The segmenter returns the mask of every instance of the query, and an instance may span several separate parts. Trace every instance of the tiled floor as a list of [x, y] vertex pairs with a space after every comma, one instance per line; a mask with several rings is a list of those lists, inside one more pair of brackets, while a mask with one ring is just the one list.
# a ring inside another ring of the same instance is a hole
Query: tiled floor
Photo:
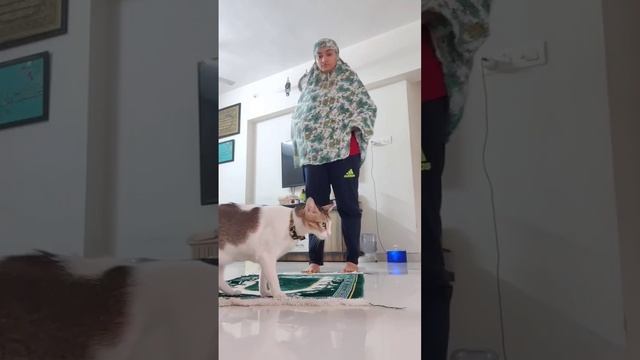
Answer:
[[[384, 263], [360, 263], [360, 270], [365, 273], [365, 297], [370, 303], [406, 308], [401, 310], [378, 307], [268, 307], [264, 306], [248, 307], [223, 307], [219, 309], [219, 360], [255, 359], [300, 360], [381, 359], [420, 359], [420, 263], [410, 263], [404, 268], [391, 268]], [[244, 274], [246, 270], [244, 263], [237, 263], [228, 267], [224, 276], [228, 279]], [[278, 263], [278, 272], [298, 271], [306, 268], [306, 263]], [[322, 270], [328, 272], [340, 271], [344, 263], [326, 263]]]

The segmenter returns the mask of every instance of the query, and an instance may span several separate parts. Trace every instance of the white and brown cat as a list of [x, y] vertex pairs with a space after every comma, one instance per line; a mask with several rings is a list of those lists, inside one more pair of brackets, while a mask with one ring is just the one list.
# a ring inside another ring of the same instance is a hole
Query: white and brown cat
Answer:
[[221, 204], [219, 210], [219, 289], [229, 295], [239, 294], [239, 290], [233, 288], [224, 281], [224, 270], [226, 265], [239, 261], [252, 261], [258, 263], [261, 267], [261, 272], [259, 278], [259, 289], [262, 296], [272, 296], [276, 298], [283, 298], [287, 295], [281, 290], [277, 275], [276, 266], [277, 260], [293, 248], [298, 240], [310, 233], [321, 239], [325, 239], [330, 236], [331, 225], [329, 211], [333, 208], [332, 204], [322, 207], [317, 207], [313, 199], [308, 197], [306, 203], [293, 208], [281, 206], [258, 206], [231, 204]]
[[110, 258], [92, 259], [38, 252], [30, 254], [0, 257], [0, 359], [77, 360], [132, 360], [143, 359], [166, 360], [208, 360], [217, 358], [218, 323], [217, 318], [217, 267], [197, 260], [155, 261], [136, 261]]

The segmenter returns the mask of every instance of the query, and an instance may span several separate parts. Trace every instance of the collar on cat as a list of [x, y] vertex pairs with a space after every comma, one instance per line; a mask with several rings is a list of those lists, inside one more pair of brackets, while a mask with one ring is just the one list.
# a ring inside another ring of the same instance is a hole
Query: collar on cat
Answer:
[[305, 236], [300, 236], [296, 231], [294, 222], [293, 217], [293, 209], [290, 213], [289, 226], [289, 233], [291, 238], [295, 240], [304, 240], [305, 238]]

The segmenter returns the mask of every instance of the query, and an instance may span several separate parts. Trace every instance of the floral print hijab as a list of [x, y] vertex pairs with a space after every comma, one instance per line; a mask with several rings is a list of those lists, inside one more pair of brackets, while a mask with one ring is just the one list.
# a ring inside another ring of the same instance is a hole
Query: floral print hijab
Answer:
[[339, 49], [335, 41], [326, 38], [318, 40], [314, 46], [314, 58], [318, 50], [324, 48], [331, 48], [335, 50], [338, 57], [335, 69], [329, 73], [322, 73], [315, 62], [309, 72], [296, 108], [292, 117], [292, 137], [294, 148], [294, 162], [296, 166], [309, 165], [317, 165], [343, 159], [349, 157], [351, 133], [355, 133], [361, 151], [361, 161], [364, 161], [368, 142], [372, 135], [377, 112], [377, 108], [357, 74], [339, 56]]

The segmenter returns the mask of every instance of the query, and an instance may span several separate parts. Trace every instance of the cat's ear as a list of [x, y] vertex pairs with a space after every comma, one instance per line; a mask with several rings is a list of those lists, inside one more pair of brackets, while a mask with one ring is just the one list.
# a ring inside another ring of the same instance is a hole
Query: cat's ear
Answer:
[[322, 207], [323, 212], [326, 212], [327, 214], [335, 208], [335, 203], [331, 203]]
[[310, 197], [306, 199], [305, 206], [305, 212], [310, 213], [318, 212], [319, 211], [317, 207], [313, 198]]

